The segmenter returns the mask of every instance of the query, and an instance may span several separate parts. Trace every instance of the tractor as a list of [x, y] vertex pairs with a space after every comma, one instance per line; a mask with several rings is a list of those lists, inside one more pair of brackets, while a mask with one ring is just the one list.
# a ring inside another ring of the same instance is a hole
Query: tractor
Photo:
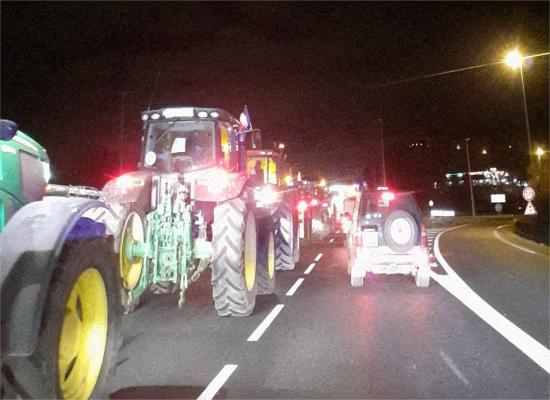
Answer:
[[0, 259], [1, 271], [1, 397], [86, 399], [92, 397], [107, 398], [108, 379], [112, 376], [119, 344], [120, 300], [120, 279], [116, 271], [117, 263], [113, 245], [117, 224], [116, 215], [89, 189], [56, 186], [56, 193], [64, 196], [45, 196], [50, 175], [48, 158], [43, 147], [29, 136], [20, 131], [12, 121], [2, 120], [0, 139]]
[[277, 200], [270, 202], [264, 202], [271, 206], [271, 214], [276, 231], [275, 240], [275, 270], [291, 270], [295, 268], [295, 263], [299, 261], [300, 254], [299, 227], [298, 190], [293, 184], [291, 170], [283, 153], [284, 148], [268, 149], [252, 149], [247, 151], [249, 170], [253, 171], [256, 165], [261, 166], [263, 186], [259, 196], [268, 198], [272, 197]]
[[135, 308], [146, 291], [157, 294], [179, 292], [178, 307], [184, 306], [186, 290], [207, 268], [211, 268], [211, 280], [215, 308], [220, 316], [247, 316], [252, 313], [257, 295], [273, 293], [277, 252], [276, 243], [285, 224], [281, 211], [284, 203], [258, 176], [249, 174], [247, 150], [259, 149], [261, 145], [261, 133], [224, 110], [216, 108], [188, 107], [172, 107], [142, 112], [143, 129], [141, 158], [136, 171], [126, 173], [108, 182], [103, 189], [105, 202], [119, 215], [120, 224], [115, 240], [123, 286], [123, 305], [127, 313]]

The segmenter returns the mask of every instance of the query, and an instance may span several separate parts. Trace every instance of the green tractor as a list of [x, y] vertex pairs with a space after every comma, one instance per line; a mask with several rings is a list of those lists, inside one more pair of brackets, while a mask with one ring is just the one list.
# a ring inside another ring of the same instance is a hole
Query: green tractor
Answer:
[[262, 182], [249, 174], [246, 150], [260, 148], [260, 132], [242, 123], [226, 111], [217, 108], [177, 107], [142, 112], [143, 130], [141, 159], [137, 171], [127, 173], [108, 182], [103, 190], [106, 202], [119, 215], [120, 223], [115, 243], [119, 256], [120, 273], [123, 284], [123, 305], [127, 312], [133, 310], [147, 290], [153, 293], [168, 293], [179, 291], [178, 305], [183, 307], [186, 289], [208, 268], [212, 268], [213, 297], [217, 313], [222, 316], [246, 316], [252, 313], [257, 294], [272, 294], [275, 280], [276, 238], [281, 223], [276, 213], [282, 200], [276, 196], [264, 196], [267, 189]]
[[49, 173], [48, 157], [44, 148], [27, 135], [17, 130], [17, 124], [2, 119], [0, 139], [0, 242], [1, 288], [1, 398], [61, 398], [82, 399], [107, 396], [108, 378], [112, 375], [119, 343], [118, 329], [120, 318], [120, 279], [117, 273], [117, 262], [113, 245], [117, 222], [116, 215], [88, 189], [81, 192], [91, 194], [83, 198], [78, 187], [56, 187], [57, 193], [64, 192], [65, 196], [46, 196]]

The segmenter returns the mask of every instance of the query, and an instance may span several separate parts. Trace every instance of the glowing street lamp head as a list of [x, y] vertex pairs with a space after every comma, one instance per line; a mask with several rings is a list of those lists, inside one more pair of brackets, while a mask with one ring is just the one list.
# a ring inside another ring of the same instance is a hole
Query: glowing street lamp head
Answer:
[[522, 64], [524, 59], [517, 49], [516, 50], [510, 51], [506, 56], [504, 60], [505, 64], [511, 68], [514, 69], [520, 68]]
[[535, 154], [540, 158], [543, 154], [544, 156], [544, 151], [541, 147], [537, 147]]

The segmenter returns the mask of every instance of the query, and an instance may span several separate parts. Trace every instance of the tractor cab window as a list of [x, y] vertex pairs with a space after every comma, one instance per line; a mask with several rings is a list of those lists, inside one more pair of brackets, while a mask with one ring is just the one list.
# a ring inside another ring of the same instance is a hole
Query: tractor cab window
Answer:
[[150, 125], [148, 137], [149, 138], [148, 151], [152, 151], [156, 155], [155, 162], [153, 166], [160, 170], [165, 171], [186, 172], [192, 170], [200, 169], [211, 166], [215, 161], [215, 147], [214, 122], [210, 121], [169, 121], [157, 123]]

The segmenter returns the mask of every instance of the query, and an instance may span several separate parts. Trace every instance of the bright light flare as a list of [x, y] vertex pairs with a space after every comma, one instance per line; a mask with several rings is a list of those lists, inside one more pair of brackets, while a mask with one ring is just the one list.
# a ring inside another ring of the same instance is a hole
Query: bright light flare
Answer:
[[310, 203], [312, 207], [313, 206], [318, 206], [319, 204], [319, 200], [315, 198], [313, 199], [312, 199]]
[[351, 224], [351, 219], [349, 216], [345, 215], [343, 217], [342, 215], [341, 224], [343, 233], [346, 234], [348, 233], [351, 227], [352, 223]]
[[276, 192], [270, 187], [262, 187], [261, 189], [256, 192], [256, 200], [260, 203], [265, 205], [269, 205], [273, 204], [277, 202], [278, 198], [277, 192]]
[[298, 211], [301, 212], [305, 212], [307, 210], [308, 206], [306, 201], [302, 200], [298, 202], [297, 207]]
[[42, 161], [43, 172], [43, 176], [46, 183], [48, 183], [51, 178], [51, 172], [50, 165], [48, 162]]
[[286, 176], [285, 176], [284, 180], [286, 185], [288, 186], [292, 186], [293, 182], [292, 176], [288, 175]]
[[327, 183], [325, 179], [321, 179], [319, 183], [319, 186], [322, 187], [326, 187]]
[[524, 58], [519, 52], [516, 48], [516, 50], [510, 51], [506, 56], [504, 60], [505, 64], [509, 67], [513, 69], [521, 68]]
[[121, 189], [126, 190], [134, 186], [132, 177], [128, 175], [122, 175], [117, 178], [116, 179], [116, 184], [117, 188]]
[[394, 200], [395, 198], [395, 194], [392, 192], [383, 192], [381, 196], [382, 200], [389, 201]]
[[545, 151], [540, 147], [537, 147], [536, 151], [535, 152], [535, 153], [539, 158], [544, 155]]

